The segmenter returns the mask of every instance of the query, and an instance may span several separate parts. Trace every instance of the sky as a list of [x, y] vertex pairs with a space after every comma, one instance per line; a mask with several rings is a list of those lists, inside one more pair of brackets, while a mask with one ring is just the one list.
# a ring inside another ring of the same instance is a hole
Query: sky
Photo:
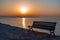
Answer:
[[[60, 16], [60, 0], [0, 0], [0, 16]], [[22, 14], [20, 11], [21, 6], [22, 7], [26, 7], [28, 10], [26, 14]]]

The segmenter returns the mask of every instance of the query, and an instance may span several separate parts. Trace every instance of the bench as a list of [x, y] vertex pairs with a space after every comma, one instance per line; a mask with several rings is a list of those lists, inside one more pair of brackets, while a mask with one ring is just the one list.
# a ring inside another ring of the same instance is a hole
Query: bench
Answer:
[[55, 30], [56, 22], [50, 22], [38, 21], [33, 21], [33, 22], [32, 26], [28, 26], [30, 31], [31, 29], [33, 32], [33, 28], [37, 28], [41, 29], [48, 30], [50, 34], [49, 33], [49, 37], [54, 36], [55, 38], [55, 32], [54, 34]]

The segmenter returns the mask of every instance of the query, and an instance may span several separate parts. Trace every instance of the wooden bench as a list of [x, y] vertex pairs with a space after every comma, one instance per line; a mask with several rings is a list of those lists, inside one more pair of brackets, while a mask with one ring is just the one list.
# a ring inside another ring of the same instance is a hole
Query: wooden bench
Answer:
[[55, 32], [54, 34], [55, 30], [56, 22], [50, 22], [38, 21], [33, 21], [33, 22], [32, 26], [28, 26], [30, 31], [32, 29], [33, 32], [33, 29], [32, 28], [38, 28], [42, 29], [47, 30], [50, 32], [49, 37], [54, 36], [55, 38]]

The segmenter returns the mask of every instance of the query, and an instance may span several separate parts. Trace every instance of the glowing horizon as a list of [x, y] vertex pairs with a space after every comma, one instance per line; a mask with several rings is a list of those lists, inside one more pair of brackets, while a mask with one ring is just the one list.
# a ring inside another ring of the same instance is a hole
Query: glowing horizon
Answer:
[[[53, 17], [53, 15], [56, 16], [56, 15], [59, 16], [60, 16], [60, 10], [59, 12], [60, 8], [59, 5], [60, 7], [60, 1], [58, 0], [0, 0], [0, 16], [20, 16], [24, 15], [28, 16], [28, 15], [33, 16], [37, 16], [41, 15], [39, 16], [44, 15], [42, 16], [46, 15], [47, 16], [52, 15]], [[20, 7], [21, 7], [21, 8], [20, 9]], [[25, 14], [26, 13], [28, 14]]]

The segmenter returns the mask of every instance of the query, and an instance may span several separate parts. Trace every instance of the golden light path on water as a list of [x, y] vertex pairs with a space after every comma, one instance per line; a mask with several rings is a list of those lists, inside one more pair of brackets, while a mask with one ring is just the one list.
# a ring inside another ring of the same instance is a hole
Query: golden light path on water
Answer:
[[22, 18], [22, 24], [23, 28], [26, 28], [25, 23], [25, 18]]

